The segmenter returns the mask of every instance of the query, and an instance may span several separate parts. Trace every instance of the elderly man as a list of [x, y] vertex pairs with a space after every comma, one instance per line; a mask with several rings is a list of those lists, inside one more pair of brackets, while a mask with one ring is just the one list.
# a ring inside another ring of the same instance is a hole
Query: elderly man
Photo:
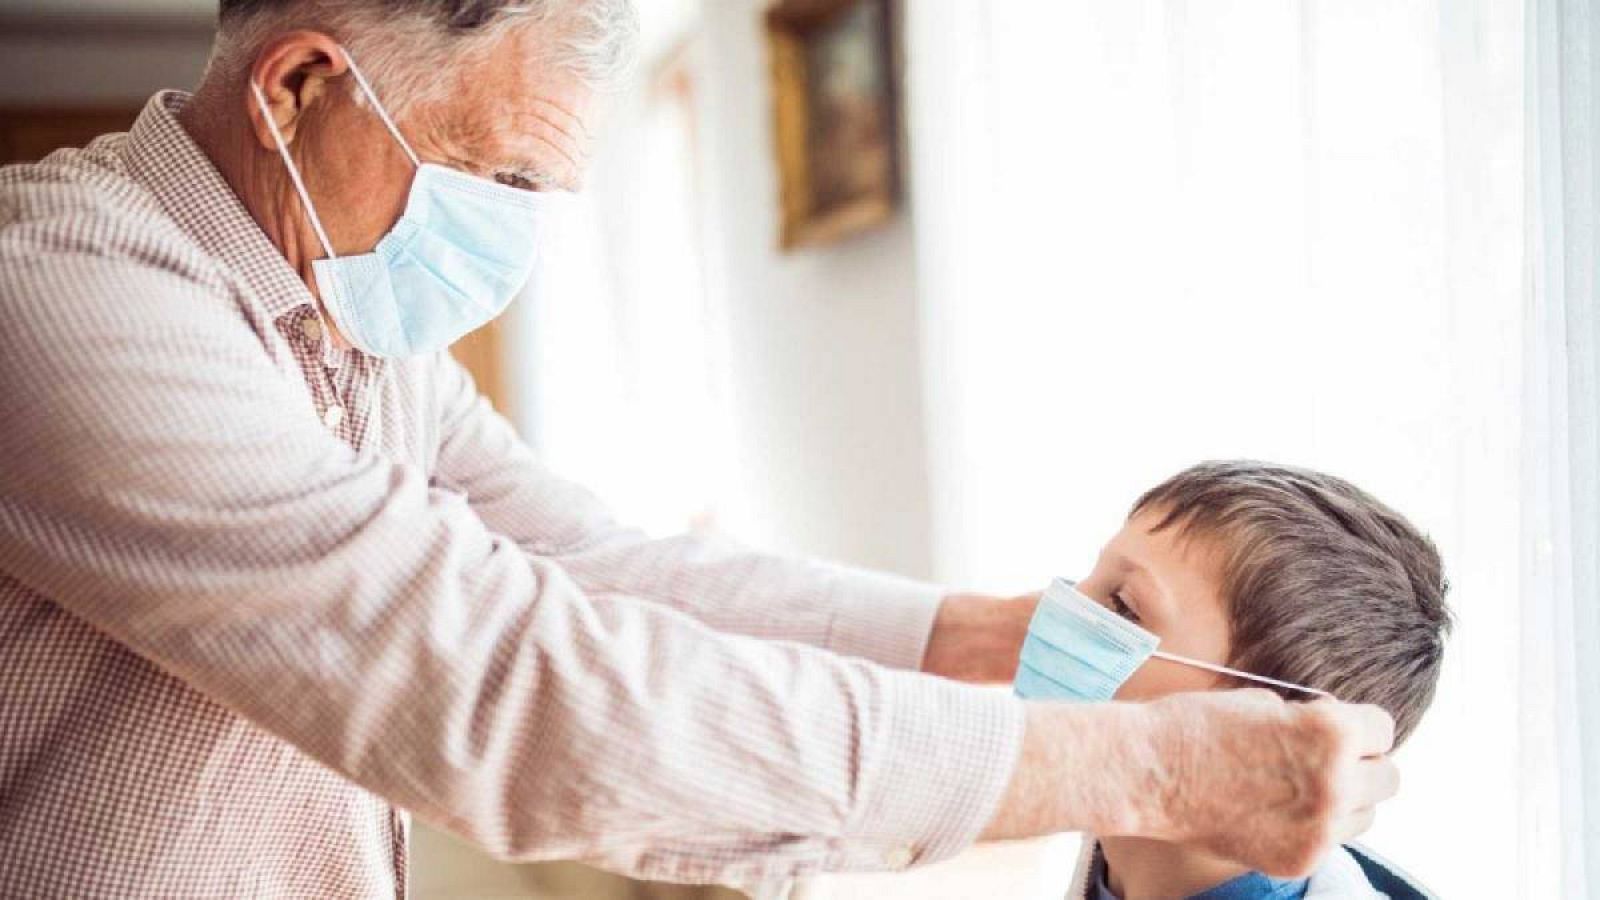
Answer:
[[1369, 707], [1284, 704], [1263, 692], [1199, 695], [1143, 705], [1038, 706], [971, 683], [1008, 680], [1035, 600], [951, 595], [897, 578], [764, 555], [688, 538], [650, 540], [615, 523], [585, 491], [545, 471], [443, 348], [499, 311], [537, 263], [545, 217], [581, 181], [594, 91], [623, 58], [633, 26], [627, 0], [223, 0], [216, 54], [197, 93], [154, 96], [132, 130], [0, 175], [0, 787], [0, 896], [373, 896], [405, 893], [408, 815], [422, 816], [507, 859], [575, 858], [662, 880], [768, 883], [810, 871], [890, 869], [943, 858], [977, 840], [1080, 829], [1191, 842], [1276, 873], [1305, 870], [1329, 841], [1359, 832], [1394, 786], [1388, 718]]

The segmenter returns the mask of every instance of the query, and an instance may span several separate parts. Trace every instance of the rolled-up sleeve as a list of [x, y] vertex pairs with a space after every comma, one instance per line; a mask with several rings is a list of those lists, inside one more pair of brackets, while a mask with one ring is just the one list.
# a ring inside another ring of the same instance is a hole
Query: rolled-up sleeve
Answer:
[[[38, 261], [27, 299], [0, 288], [0, 423], [0, 568], [153, 663], [362, 786], [509, 859], [582, 858], [647, 877], [744, 882], [825, 869], [867, 869], [946, 856], [973, 840], [994, 811], [1021, 747], [1022, 709], [1014, 698], [789, 642], [724, 633], [709, 606], [659, 603], [639, 596], [686, 598], [722, 579], [749, 616], [758, 592], [825, 608], [819, 618], [773, 633], [903, 664], [920, 646], [874, 646], [874, 630], [902, 631], [922, 589], [853, 574], [765, 565], [736, 553], [677, 584], [668, 569], [710, 549], [677, 548], [608, 581], [598, 560], [613, 539], [561, 524], [522, 535], [529, 547], [503, 536], [492, 494], [518, 488], [462, 475], [467, 496], [414, 467], [355, 451], [331, 436], [269, 361], [255, 335], [216, 294], [163, 271], [74, 259], [72, 282], [51, 283], [48, 260]], [[840, 618], [846, 595], [878, 609], [882, 620]], [[29, 315], [41, 284], [66, 314]], [[482, 422], [450, 428], [447, 441], [464, 441]]]
[[[773, 639], [793, 640], [900, 669], [919, 669], [943, 591], [936, 586], [903, 577], [818, 561], [788, 558], [749, 550], [727, 540], [690, 535], [653, 539], [616, 521], [606, 506], [589, 490], [554, 474], [541, 464], [508, 422], [478, 393], [469, 374], [449, 355], [441, 355], [438, 384], [443, 436], [435, 478], [463, 494], [490, 529], [509, 537], [532, 554], [558, 561], [582, 588], [599, 591], [620, 591], [672, 606], [719, 630]], [[648, 448], [641, 448], [641, 465], [647, 465]]]

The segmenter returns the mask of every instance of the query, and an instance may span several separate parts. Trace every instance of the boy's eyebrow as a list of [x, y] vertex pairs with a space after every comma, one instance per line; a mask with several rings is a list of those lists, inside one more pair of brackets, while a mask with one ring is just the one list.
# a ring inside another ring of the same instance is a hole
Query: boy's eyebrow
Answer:
[[1123, 560], [1128, 571], [1127, 578], [1132, 581], [1135, 577], [1142, 583], [1137, 599], [1143, 599], [1146, 604], [1158, 605], [1164, 610], [1168, 610], [1170, 594], [1150, 569], [1131, 557], [1124, 556]]

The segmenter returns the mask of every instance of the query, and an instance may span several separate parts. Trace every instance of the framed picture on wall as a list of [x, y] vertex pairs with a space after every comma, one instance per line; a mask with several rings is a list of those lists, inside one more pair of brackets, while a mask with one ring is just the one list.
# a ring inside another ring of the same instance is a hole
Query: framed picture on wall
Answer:
[[777, 159], [781, 193], [781, 246], [786, 249], [830, 243], [888, 221], [894, 214], [898, 200], [897, 121], [890, 0], [781, 0], [767, 12], [766, 22], [771, 59]]

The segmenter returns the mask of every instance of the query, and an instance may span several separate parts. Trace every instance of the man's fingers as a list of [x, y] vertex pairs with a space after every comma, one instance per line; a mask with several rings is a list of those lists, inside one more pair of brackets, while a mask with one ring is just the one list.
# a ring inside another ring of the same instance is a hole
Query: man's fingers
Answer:
[[1329, 711], [1345, 725], [1352, 739], [1354, 748], [1361, 757], [1376, 757], [1387, 753], [1393, 748], [1395, 728], [1393, 720], [1389, 713], [1377, 706], [1368, 704], [1344, 704], [1320, 699], [1317, 703], [1329, 703]]
[[1356, 765], [1354, 780], [1354, 794], [1351, 798], [1352, 805], [1358, 808], [1368, 808], [1391, 798], [1397, 794], [1400, 784], [1400, 776], [1399, 769], [1389, 757], [1380, 757], [1360, 760]]
[[[1166, 698], [1150, 706], [1191, 727], [1169, 752], [1205, 761], [1206, 765], [1178, 767], [1180, 771], [1214, 772], [1226, 777], [1197, 781], [1166, 795], [1180, 799], [1177, 833], [1147, 835], [1193, 843], [1271, 874], [1301, 874], [1313, 867], [1334, 841], [1346, 841], [1369, 829], [1378, 806], [1398, 793], [1399, 773], [1389, 756], [1396, 728], [1390, 715], [1374, 705], [1347, 705], [1333, 700], [1288, 704], [1271, 694], [1246, 690]], [[1211, 712], [1209, 721], [1196, 713]]]
[[1374, 821], [1377, 807], [1367, 807], [1341, 818], [1335, 823], [1334, 830], [1335, 839], [1337, 843], [1343, 843], [1359, 836], [1369, 830]]

